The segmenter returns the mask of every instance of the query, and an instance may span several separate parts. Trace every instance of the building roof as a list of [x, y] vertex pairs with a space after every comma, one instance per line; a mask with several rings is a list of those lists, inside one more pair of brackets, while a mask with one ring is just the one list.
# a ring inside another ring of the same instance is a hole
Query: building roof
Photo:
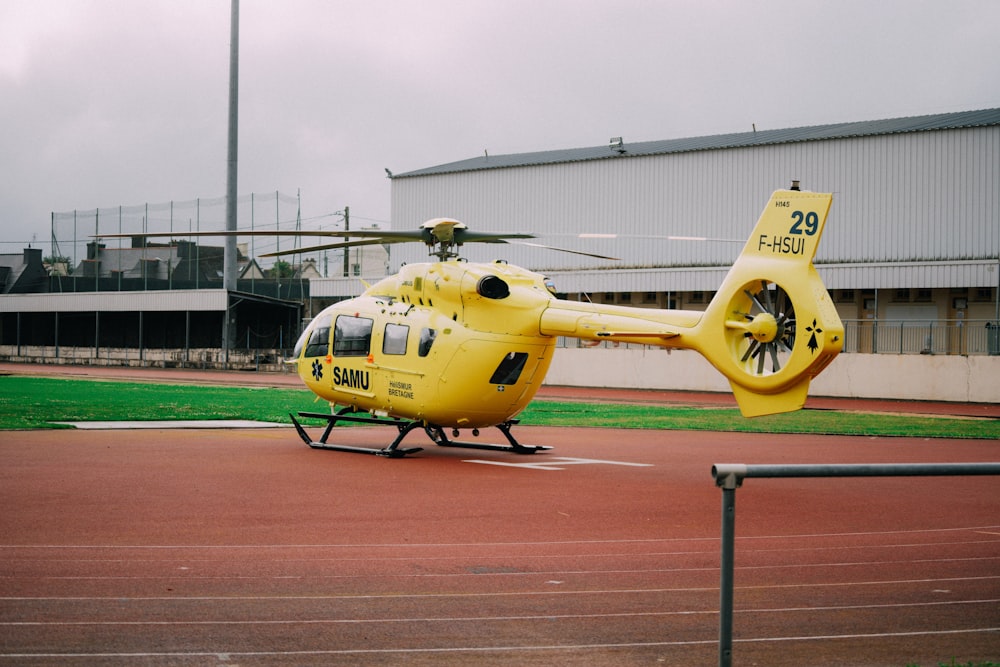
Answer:
[[583, 161], [656, 155], [849, 138], [1000, 125], [1000, 108], [887, 119], [746, 132], [634, 143], [624, 142], [610, 142], [604, 146], [501, 155], [486, 155], [394, 175], [393, 179], [492, 169], [545, 165]]
[[10, 293], [37, 292], [42, 291], [46, 288], [47, 280], [47, 273], [42, 260], [42, 252], [40, 248], [24, 248], [21, 254], [0, 254], [0, 293]]

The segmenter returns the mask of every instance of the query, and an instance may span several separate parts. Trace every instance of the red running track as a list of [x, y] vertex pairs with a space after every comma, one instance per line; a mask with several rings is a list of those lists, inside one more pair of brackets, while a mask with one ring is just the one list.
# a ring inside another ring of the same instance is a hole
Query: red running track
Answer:
[[[435, 448], [401, 460], [308, 449], [290, 429], [2, 432], [0, 438], [0, 665], [709, 665], [717, 663], [721, 494], [710, 477], [712, 463], [824, 463], [997, 461], [998, 442], [519, 427], [522, 442], [555, 446], [555, 450], [530, 456]], [[937, 665], [939, 661], [1000, 659], [1000, 508], [995, 477], [925, 479], [749, 480], [738, 493], [734, 665]], [[338, 438], [349, 444], [385, 444], [396, 429], [353, 428]]]

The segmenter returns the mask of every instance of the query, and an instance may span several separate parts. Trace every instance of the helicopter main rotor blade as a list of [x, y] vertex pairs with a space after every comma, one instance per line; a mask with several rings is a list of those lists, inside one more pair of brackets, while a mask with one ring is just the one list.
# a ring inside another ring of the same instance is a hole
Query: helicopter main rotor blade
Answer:
[[535, 247], [585, 256], [601, 259], [617, 261], [620, 261], [620, 258], [597, 254], [557, 247], [534, 243], [519, 241], [499, 241], [502, 242]]
[[91, 238], [107, 239], [122, 238], [151, 238], [174, 237], [180, 238], [193, 237], [218, 237], [241, 236], [266, 237], [283, 236], [312, 236], [329, 237], [333, 233], [321, 231], [294, 231], [278, 230], [264, 231], [260, 230], [214, 231], [189, 231], [175, 230], [170, 232], [115, 233], [104, 233], [91, 235]]
[[607, 233], [583, 233], [576, 235], [576, 238], [591, 239], [621, 239], [625, 240], [634, 239], [654, 239], [676, 241], [713, 242], [736, 243], [745, 243], [746, 239], [735, 239], [708, 237], [693, 236], [659, 235], [640, 235]]
[[[418, 229], [398, 231], [373, 229], [363, 230], [287, 230], [183, 231], [100, 234], [91, 237], [104, 239], [123, 238], [137, 239], [170, 237], [181, 239], [191, 237], [264, 237], [287, 236], [303, 238], [351, 239], [343, 241], [264, 253], [259, 257], [276, 257], [359, 246], [408, 242], [421, 242], [431, 247], [438, 247], [434, 253], [442, 260], [458, 256], [452, 248], [469, 243], [489, 243], [500, 244], [513, 243], [606, 260], [621, 261], [617, 257], [522, 241], [511, 240], [536, 238], [536, 234], [521, 232], [470, 231], [464, 224], [449, 218], [437, 218], [426, 222]], [[579, 238], [587, 238], [594, 235], [581, 234]], [[611, 237], [615, 235], [598, 235], [602, 237]]]
[[406, 242], [411, 239], [397, 239], [376, 238], [363, 240], [340, 242], [328, 244], [263, 253], [259, 256], [263, 258], [268, 257], [274, 257], [308, 253], [313, 252], [333, 249], [382, 244], [382, 245]]
[[528, 233], [506, 232], [477, 232], [466, 229], [457, 229], [455, 232], [455, 241], [459, 244], [471, 242], [498, 243], [507, 243], [506, 239], [513, 239], [536, 238], [535, 234]]
[[175, 230], [171, 232], [157, 232], [97, 234], [90, 238], [151, 238], [174, 237], [180, 238], [193, 237], [222, 237], [237, 236], [260, 237], [288, 236], [299, 237], [341, 238], [383, 238], [393, 242], [416, 241], [423, 240], [422, 232], [418, 230], [395, 231], [379, 230], [358, 230], [354, 231], [322, 230], [283, 230], [189, 231]]

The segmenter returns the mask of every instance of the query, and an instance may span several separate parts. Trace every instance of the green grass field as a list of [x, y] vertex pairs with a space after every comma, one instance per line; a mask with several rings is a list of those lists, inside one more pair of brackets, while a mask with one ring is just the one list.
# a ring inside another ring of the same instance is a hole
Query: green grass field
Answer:
[[[324, 411], [328, 408], [305, 389], [188, 385], [14, 376], [0, 376], [0, 430], [59, 428], [54, 422], [73, 421], [254, 419], [260, 421], [289, 423], [288, 414], [303, 411]], [[626, 404], [603, 404], [536, 400], [519, 416], [523, 424], [532, 425], [701, 430], [751, 432], [1000, 439], [1000, 421], [994, 420], [859, 413], [808, 409], [787, 414], [751, 419], [742, 418], [736, 409]]]

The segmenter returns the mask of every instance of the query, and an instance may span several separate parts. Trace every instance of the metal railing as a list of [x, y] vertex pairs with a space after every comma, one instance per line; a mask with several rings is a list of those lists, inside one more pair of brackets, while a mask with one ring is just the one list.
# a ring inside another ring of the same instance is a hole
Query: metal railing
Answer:
[[865, 464], [823, 465], [769, 465], [715, 464], [712, 469], [713, 478], [722, 491], [722, 535], [720, 577], [720, 606], [719, 667], [730, 667], [732, 663], [733, 591], [734, 583], [735, 521], [735, 492], [747, 477], [773, 478], [846, 477], [927, 476], [1000, 475], [1000, 463], [956, 463], [952, 464]]
[[291, 350], [280, 348], [238, 348], [227, 351], [221, 348], [174, 348], [120, 347], [104, 346], [99, 348], [89, 347], [50, 345], [0, 345], [0, 360], [19, 363], [81, 365], [96, 366], [217, 370], [239, 370], [287, 372], [289, 368], [283, 361], [291, 356]]
[[989, 320], [873, 320], [844, 320], [845, 330], [844, 352], [895, 354], [974, 355], [1000, 355], [1000, 324]]

